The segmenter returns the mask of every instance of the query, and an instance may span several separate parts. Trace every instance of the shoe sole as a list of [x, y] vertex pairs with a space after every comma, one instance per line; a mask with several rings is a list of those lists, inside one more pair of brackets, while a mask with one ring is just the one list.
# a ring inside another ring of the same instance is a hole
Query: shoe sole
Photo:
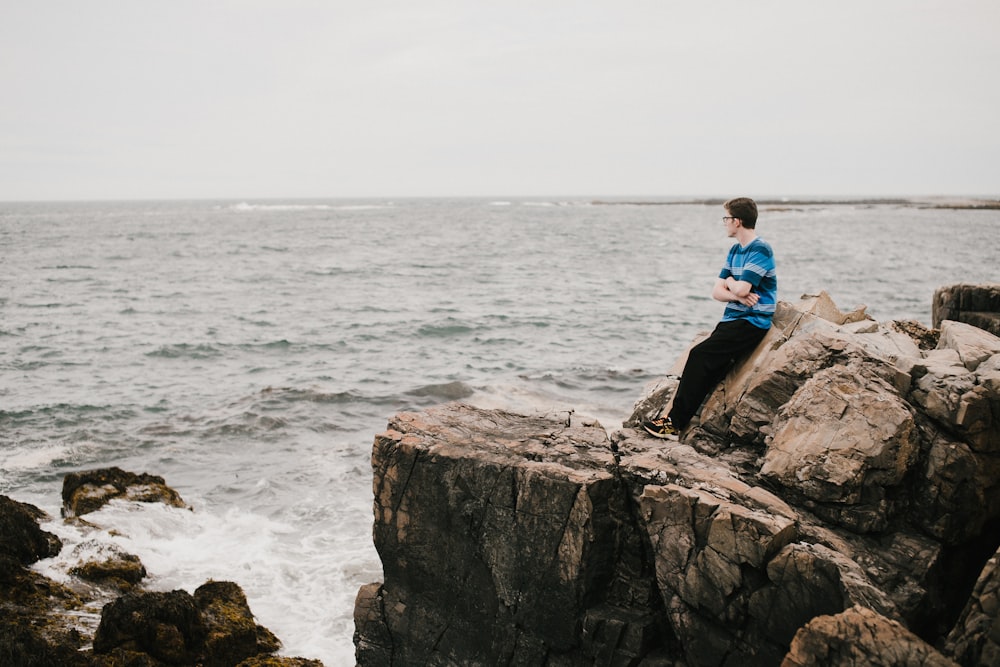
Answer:
[[678, 435], [674, 433], [666, 434], [668, 433], [663, 433], [652, 430], [644, 425], [643, 426], [644, 430], [651, 435], [659, 439], [670, 440], [678, 440]]

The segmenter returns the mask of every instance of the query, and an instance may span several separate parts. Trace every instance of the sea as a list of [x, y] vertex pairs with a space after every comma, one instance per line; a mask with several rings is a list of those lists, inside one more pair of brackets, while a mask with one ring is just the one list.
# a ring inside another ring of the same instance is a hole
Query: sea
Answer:
[[[64, 541], [62, 553], [33, 567], [62, 582], [75, 564], [113, 545], [141, 557], [150, 590], [193, 590], [210, 579], [234, 581], [244, 589], [255, 618], [283, 641], [282, 655], [318, 659], [331, 666], [353, 664], [353, 605], [360, 585], [381, 580], [381, 563], [372, 541], [371, 445], [392, 415], [450, 401], [529, 414], [588, 416], [612, 431], [619, 428], [648, 384], [666, 372], [695, 336], [715, 325], [724, 307], [709, 294], [732, 240], [725, 237], [721, 200], [512, 198], [0, 203], [0, 493], [38, 506], [51, 516], [42, 525]], [[996, 282], [1000, 243], [1000, 211], [940, 207], [934, 201], [890, 199], [762, 202], [757, 231], [776, 251], [780, 299], [790, 301], [825, 290], [843, 311], [863, 304], [877, 320], [908, 319], [930, 326], [932, 294], [942, 284]], [[117, 501], [86, 517], [88, 526], [60, 518], [62, 480], [66, 473], [111, 466], [160, 476], [183, 497], [190, 509]], [[96, 628], [100, 608], [82, 610], [79, 626]]]

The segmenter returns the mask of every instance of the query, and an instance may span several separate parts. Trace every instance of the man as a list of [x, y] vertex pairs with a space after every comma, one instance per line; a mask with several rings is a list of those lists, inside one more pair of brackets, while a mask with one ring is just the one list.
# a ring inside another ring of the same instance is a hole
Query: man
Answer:
[[643, 422], [644, 429], [658, 438], [675, 438], [688, 424], [709, 392], [720, 382], [737, 360], [755, 349], [770, 327], [777, 300], [777, 282], [773, 251], [770, 245], [756, 235], [757, 205], [751, 198], [734, 198], [723, 204], [727, 215], [722, 219], [728, 237], [736, 239], [714, 286], [711, 297], [727, 304], [722, 319], [708, 338], [692, 348], [687, 360], [668, 415]]

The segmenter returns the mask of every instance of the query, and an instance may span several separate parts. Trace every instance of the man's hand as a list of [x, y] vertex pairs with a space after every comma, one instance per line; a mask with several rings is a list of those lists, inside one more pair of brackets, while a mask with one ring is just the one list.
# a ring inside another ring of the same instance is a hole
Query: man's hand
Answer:
[[745, 281], [737, 281], [730, 276], [725, 279], [717, 279], [712, 294], [713, 298], [719, 301], [726, 302], [738, 302], [749, 307], [755, 306], [759, 300], [759, 296], [752, 291], [753, 287], [751, 284]]

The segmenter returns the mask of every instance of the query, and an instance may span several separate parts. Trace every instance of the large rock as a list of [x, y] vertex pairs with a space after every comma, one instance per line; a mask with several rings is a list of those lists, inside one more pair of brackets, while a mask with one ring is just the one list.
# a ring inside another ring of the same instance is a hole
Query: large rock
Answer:
[[193, 595], [181, 590], [162, 592], [130, 593], [105, 606], [93, 643], [96, 664], [110, 666], [120, 664], [196, 664], [208, 667], [234, 667], [247, 659], [270, 657], [280, 646], [273, 634], [255, 623], [242, 589], [234, 583], [209, 581], [198, 588]]
[[79, 516], [98, 510], [113, 499], [121, 499], [139, 502], [159, 502], [184, 509], [186, 505], [177, 492], [166, 484], [162, 477], [145, 473], [137, 474], [114, 467], [109, 468], [70, 473], [64, 477], [62, 490], [63, 514], [68, 517]]
[[837, 615], [817, 617], [804, 626], [795, 636], [790, 652], [781, 663], [781, 667], [859, 667], [865, 665], [877, 665], [881, 667], [958, 667], [957, 663], [941, 654], [897, 622], [885, 618], [862, 606], [857, 605]]
[[[900, 659], [873, 664], [950, 664], [930, 646], [943, 643], [957, 620], [989, 555], [1000, 547], [1000, 452], [997, 445], [1000, 354], [995, 336], [948, 322], [938, 334], [912, 322], [877, 323], [860, 309], [844, 314], [823, 294], [780, 306], [772, 331], [708, 398], [699, 417], [679, 442], [654, 440], [632, 426], [670, 403], [679, 371], [650, 385], [621, 431], [608, 435], [598, 425], [480, 410], [457, 403], [394, 417], [373, 444], [375, 542], [383, 563], [384, 581], [361, 588], [355, 610], [358, 665], [449, 664], [623, 664], [706, 666], [764, 665], [859, 664], [882, 648]], [[846, 662], [847, 648], [822, 654], [820, 637], [878, 637]], [[975, 619], [959, 641], [964, 655], [989, 653], [989, 638]], [[979, 609], [992, 609], [991, 589], [985, 584]]]
[[63, 546], [56, 536], [40, 528], [37, 522], [47, 517], [45, 513], [33, 505], [16, 501], [6, 496], [0, 496], [0, 664], [30, 667], [47, 667], [51, 665], [82, 666], [88, 663], [79, 650], [82, 642], [78, 634], [66, 628], [58, 619], [66, 609], [78, 609], [82, 602], [71, 590], [31, 570], [27, 566], [41, 559], [57, 555]]
[[57, 555], [63, 546], [57, 536], [41, 529], [37, 522], [47, 516], [43, 511], [32, 505], [16, 501], [6, 496], [0, 495], [0, 556], [6, 556], [23, 565], [31, 564], [41, 559]]
[[70, 569], [70, 574], [91, 582], [109, 585], [126, 591], [132, 588], [147, 576], [146, 570], [138, 557], [123, 550], [115, 545], [87, 541], [78, 546], [74, 551], [74, 555], [81, 556], [86, 553], [81, 562]]
[[934, 327], [940, 327], [942, 323], [949, 320], [963, 322], [988, 331], [1000, 337], [1000, 283], [990, 283], [988, 284], [958, 284], [940, 287], [935, 291], [932, 304], [932, 323]]
[[565, 421], [522, 417], [499, 411], [480, 411], [450, 404], [421, 414], [397, 414], [387, 431], [377, 437], [372, 458], [375, 471], [375, 544], [382, 556], [385, 584], [362, 588], [356, 609], [359, 663], [374, 665], [432, 663], [483, 664], [513, 660], [513, 664], [535, 664], [554, 655], [572, 663], [604, 655], [625, 661], [642, 656], [662, 644], [654, 583], [636, 551], [642, 543], [613, 467], [614, 457], [605, 431], [598, 425], [566, 426]]

